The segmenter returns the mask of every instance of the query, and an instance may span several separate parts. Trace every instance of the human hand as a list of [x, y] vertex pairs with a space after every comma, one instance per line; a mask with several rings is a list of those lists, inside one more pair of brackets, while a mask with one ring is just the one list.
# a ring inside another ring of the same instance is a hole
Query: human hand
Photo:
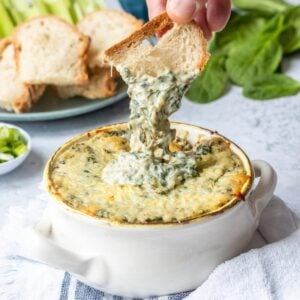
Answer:
[[193, 20], [200, 26], [204, 34], [207, 39], [211, 38], [212, 32], [219, 31], [223, 29], [228, 21], [230, 15], [231, 7], [230, 0], [147, 0], [147, 2], [149, 13], [149, 17], [150, 19], [166, 10], [168, 14], [175, 22], [180, 23], [187, 23]]

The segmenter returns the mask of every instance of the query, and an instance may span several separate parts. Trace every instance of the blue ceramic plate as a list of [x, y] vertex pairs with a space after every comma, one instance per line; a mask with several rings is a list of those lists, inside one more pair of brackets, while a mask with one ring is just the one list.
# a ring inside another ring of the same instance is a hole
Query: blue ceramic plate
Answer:
[[14, 122], [23, 121], [45, 121], [50, 120], [61, 119], [80, 115], [97, 110], [110, 105], [119, 101], [127, 97], [126, 89], [127, 89], [124, 83], [120, 84], [116, 95], [112, 97], [103, 99], [95, 100], [89, 100], [85, 98], [81, 97], [76, 97], [71, 99], [63, 100], [58, 98], [55, 94], [47, 92], [39, 101], [33, 108], [30, 112], [21, 114], [17, 114], [5, 111], [0, 108], [0, 121], [16, 121]]

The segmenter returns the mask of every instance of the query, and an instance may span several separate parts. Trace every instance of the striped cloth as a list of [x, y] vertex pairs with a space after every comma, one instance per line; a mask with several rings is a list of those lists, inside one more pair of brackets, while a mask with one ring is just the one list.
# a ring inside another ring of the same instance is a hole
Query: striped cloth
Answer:
[[[88, 286], [79, 281], [72, 279], [69, 273], [65, 273], [61, 287], [60, 300], [98, 300], [102, 299], [109, 300], [125, 300], [130, 299], [122, 297], [110, 295], [105, 293], [101, 291]], [[190, 292], [183, 293], [172, 295], [160, 297], [152, 297], [146, 299], [153, 300], [179, 300], [183, 299], [188, 296]], [[136, 300], [140, 298], [135, 298]]]

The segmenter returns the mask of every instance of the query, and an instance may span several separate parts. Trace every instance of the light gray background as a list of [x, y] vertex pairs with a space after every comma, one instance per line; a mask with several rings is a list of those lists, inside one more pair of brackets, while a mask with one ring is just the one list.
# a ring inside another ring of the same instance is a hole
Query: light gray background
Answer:
[[[244, 149], [251, 159], [263, 159], [272, 164], [278, 174], [278, 185], [275, 193], [282, 198], [294, 212], [300, 216], [300, 94], [292, 97], [262, 102], [250, 100], [243, 97], [240, 87], [231, 87], [223, 98], [210, 104], [202, 105], [192, 103], [184, 99], [180, 110], [172, 116], [172, 120], [180, 121], [198, 125], [215, 130], [236, 142]], [[13, 123], [29, 132], [33, 140], [33, 151], [22, 166], [7, 175], [0, 176], [0, 226], [4, 216], [10, 206], [26, 204], [38, 194], [41, 185], [43, 170], [46, 162], [51, 155], [60, 145], [79, 133], [104, 125], [127, 120], [129, 112], [128, 105], [128, 99], [114, 105], [96, 112], [81, 116], [63, 120], [33, 123]], [[296, 79], [300, 80], [300, 54], [288, 58], [284, 63], [284, 69]], [[110, 5], [115, 5], [115, 1], [108, 1]]]

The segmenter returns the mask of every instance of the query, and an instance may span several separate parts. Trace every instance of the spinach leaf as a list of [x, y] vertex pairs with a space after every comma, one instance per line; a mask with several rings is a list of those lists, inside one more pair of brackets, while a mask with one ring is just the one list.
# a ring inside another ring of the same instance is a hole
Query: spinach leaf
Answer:
[[266, 23], [266, 19], [260, 15], [255, 13], [251, 13], [244, 15], [240, 15], [233, 12], [227, 25], [223, 31], [216, 33], [213, 39], [209, 45], [209, 51], [214, 54], [217, 53], [227, 51], [232, 47], [244, 41], [250, 36], [250, 37], [254, 35], [261, 30]]
[[201, 103], [208, 103], [218, 98], [223, 94], [227, 84], [228, 80], [224, 67], [225, 56], [220, 54], [219, 55], [215, 54], [217, 55], [212, 56], [209, 61], [204, 71], [200, 75], [193, 83], [186, 95], [187, 98], [194, 102]]
[[251, 38], [248, 39], [243, 43], [232, 48], [226, 61], [226, 70], [231, 80], [238, 85], [243, 85], [257, 77], [273, 73], [278, 67], [281, 61], [283, 52], [281, 45], [278, 40], [278, 37], [283, 30], [283, 16], [276, 16], [269, 21], [261, 31]]
[[283, 74], [272, 74], [264, 77], [257, 78], [250, 82], [244, 87], [243, 94], [247, 97], [254, 99], [267, 99], [278, 98], [280, 97], [294, 95], [300, 92], [300, 82], [297, 81]]
[[291, 5], [282, 0], [233, 0], [233, 3], [236, 8], [247, 10], [258, 11], [266, 13], [271, 13], [281, 12], [290, 7], [291, 7]]
[[284, 53], [291, 53], [300, 50], [300, 6], [296, 6], [286, 11], [284, 15], [285, 17], [284, 25], [286, 28], [286, 30], [282, 32], [281, 36], [280, 37], [280, 41], [284, 51]]

